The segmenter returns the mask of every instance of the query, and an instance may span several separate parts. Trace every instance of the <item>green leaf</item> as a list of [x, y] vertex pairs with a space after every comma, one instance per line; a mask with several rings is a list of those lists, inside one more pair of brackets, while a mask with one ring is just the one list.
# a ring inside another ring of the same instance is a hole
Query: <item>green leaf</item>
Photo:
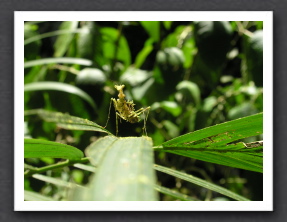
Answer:
[[95, 167], [84, 164], [77, 163], [73, 165], [75, 167], [86, 171], [93, 172], [93, 173], [96, 172], [96, 168]]
[[193, 63], [194, 55], [196, 50], [194, 38], [189, 38], [191, 39], [186, 40], [183, 45], [182, 48], [182, 50], [184, 54], [185, 59], [184, 64], [184, 68], [186, 68], [186, 69], [191, 67]]
[[104, 74], [102, 70], [95, 68], [84, 68], [86, 69], [82, 69], [77, 76], [75, 81], [77, 85], [88, 85], [103, 86], [107, 80], [107, 78], [105, 74]]
[[163, 120], [165, 121], [162, 121], [163, 126], [167, 129], [167, 132], [171, 139], [172, 138], [179, 136], [180, 133], [179, 128], [177, 125], [168, 120]]
[[109, 136], [100, 139], [89, 146], [86, 150], [87, 156], [91, 158], [91, 163], [95, 166], [97, 166], [97, 172], [90, 182], [89, 200], [95, 200], [102, 201], [106, 200], [121, 201], [141, 201], [145, 200], [152, 201], [157, 200], [157, 195], [154, 189], [155, 179], [156, 181], [155, 173], [153, 169], [153, 157], [152, 142], [149, 137], [132, 137], [120, 138]]
[[84, 31], [78, 34], [77, 43], [77, 53], [78, 57], [83, 58], [93, 59], [95, 52], [96, 47], [95, 47], [99, 34], [97, 33], [97, 29], [96, 25], [94, 21], [85, 21], [81, 28]]
[[248, 80], [252, 79], [258, 87], [259, 86], [263, 86], [263, 30], [258, 30], [253, 33], [252, 37], [245, 37], [244, 42], [243, 41], [244, 45], [243, 61], [243, 65], [245, 64], [247, 69], [248, 79], [246, 80]]
[[244, 102], [231, 108], [228, 113], [228, 118], [232, 120], [255, 114], [256, 113], [258, 113], [258, 111], [255, 107], [251, 102]]
[[166, 173], [168, 174], [184, 180], [195, 184], [200, 186], [211, 190], [222, 194], [236, 200], [241, 201], [248, 201], [250, 200], [226, 189], [209, 182], [185, 173], [180, 172], [172, 169], [157, 165], [154, 165], [154, 169], [155, 169], [161, 172]]
[[212, 69], [216, 69], [222, 66], [226, 59], [226, 55], [229, 50], [231, 46], [232, 34], [232, 27], [228, 21], [200, 21], [194, 23], [194, 32], [196, 44], [198, 48], [198, 52], [201, 57], [203, 61], [208, 67]]
[[[116, 29], [108, 27], [109, 28], [105, 27], [100, 29], [100, 32], [103, 38], [103, 46], [102, 44], [103, 49], [104, 57], [109, 59], [112, 60], [116, 59], [122, 61], [125, 65], [127, 68], [131, 63], [131, 55], [128, 43], [125, 37], [122, 35], [119, 37], [119, 31]], [[117, 55], [115, 59], [115, 52], [118, 52], [116, 53]], [[119, 39], [119, 41], [118, 42], [118, 37]]]
[[27, 45], [33, 42], [37, 42], [39, 40], [50, 37], [66, 34], [80, 33], [84, 33], [86, 31], [82, 29], [77, 29], [75, 30], [58, 30], [46, 33], [45, 33], [38, 35], [33, 36], [28, 38], [24, 40], [24, 45]]
[[62, 187], [71, 188], [78, 185], [76, 185], [76, 184], [65, 181], [64, 180], [52, 177], [39, 174], [33, 174], [32, 177], [38, 180], [44, 181], [44, 182], [53, 184], [54, 185]]
[[263, 143], [259, 143], [255, 146], [250, 146], [242, 142], [232, 143], [241, 139], [259, 135], [263, 133], [263, 113], [259, 113], [254, 115], [231, 121], [209, 127], [177, 137], [162, 144], [159, 148], [164, 151], [201, 160], [232, 167], [259, 172], [263, 172]]
[[24, 158], [36, 158], [47, 157], [58, 158], [69, 159], [73, 160], [80, 159], [84, 156], [82, 151], [74, 147], [68, 145], [55, 142], [36, 139], [29, 139], [25, 138], [24, 141]]
[[194, 82], [183, 80], [185, 81], [181, 81], [176, 87], [177, 90], [181, 92], [185, 95], [188, 97], [186, 98], [192, 98], [197, 107], [200, 105], [201, 101], [200, 90], [196, 83], [192, 83]]
[[[38, 57], [39, 52], [41, 48], [41, 41], [39, 40], [37, 40], [32, 43], [32, 44], [24, 46], [24, 58], [28, 60], [34, 59]], [[38, 36], [38, 26], [25, 23], [24, 26], [24, 42], [29, 39], [34, 38], [37, 36]]]
[[46, 81], [42, 82], [38, 82], [26, 84], [24, 86], [24, 90], [25, 92], [34, 91], [53, 90], [60, 91], [76, 95], [80, 97], [87, 102], [95, 109], [96, 109], [96, 105], [92, 98], [85, 92], [79, 88], [65, 83], [53, 82]]
[[153, 41], [150, 37], [150, 39], [146, 40], [145, 44], [143, 48], [137, 55], [135, 59], [135, 66], [136, 68], [140, 68], [145, 61], [147, 57], [152, 51], [154, 47], [153, 46]]
[[25, 190], [24, 191], [24, 200], [29, 201], [56, 201], [56, 200], [50, 197], [45, 196], [36, 192]]
[[36, 114], [40, 116], [43, 119], [48, 122], [53, 122], [57, 124], [57, 126], [65, 129], [72, 130], [73, 130], [96, 131], [111, 134], [110, 132], [101, 126], [91, 121], [78, 117], [68, 115], [70, 114], [66, 114], [59, 112], [47, 111], [45, 110], [40, 109], [36, 110], [31, 110], [25, 111], [25, 115], [31, 115]]
[[92, 65], [92, 61], [90, 60], [78, 58], [70, 58], [67, 57], [63, 58], [51, 58], [39, 59], [31, 61], [25, 62], [24, 64], [24, 68], [29, 68], [35, 66], [43, 65], [48, 64], [54, 64], [58, 63], [69, 64], [77, 64], [85, 66], [90, 66]]
[[172, 115], [176, 117], [177, 116], [181, 114], [182, 110], [182, 109], [176, 102], [170, 101], [162, 101], [160, 104], [163, 109], [172, 114]]
[[165, 28], [169, 30], [171, 28], [172, 22], [173, 21], [163, 21], [163, 24]]
[[132, 67], [130, 67], [121, 75], [120, 80], [121, 82], [126, 83], [134, 87], [135, 86], [140, 84], [147, 80], [147, 79], [151, 77], [151, 74], [144, 70], [139, 69]]
[[155, 42], [158, 42], [160, 38], [160, 21], [140, 21], [140, 23], [146, 31]]
[[[69, 34], [64, 34], [59, 36], [56, 41], [54, 45], [54, 51], [55, 49], [54, 55], [55, 57], [59, 57], [63, 56], [66, 52], [74, 36], [74, 34], [68, 33]], [[60, 30], [65, 30], [74, 31], [76, 30], [78, 25], [78, 21], [63, 21], [59, 29]]]
[[188, 196], [188, 195], [183, 194], [165, 187], [157, 185], [155, 185], [155, 188], [157, 191], [162, 193], [173, 197], [180, 200], [187, 201], [194, 201], [197, 199]]

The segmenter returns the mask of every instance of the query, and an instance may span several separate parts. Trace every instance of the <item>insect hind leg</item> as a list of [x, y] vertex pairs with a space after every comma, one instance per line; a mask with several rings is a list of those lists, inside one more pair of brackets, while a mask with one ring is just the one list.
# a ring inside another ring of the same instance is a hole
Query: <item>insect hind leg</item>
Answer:
[[111, 98], [109, 108], [108, 116], [106, 124], [104, 128], [106, 128], [109, 120], [110, 119], [110, 115], [111, 105], [113, 101]]
[[[143, 133], [144, 131], [147, 137], [148, 135], [147, 136], [146, 124], [150, 109], [150, 107], [148, 107], [144, 109], [143, 109], [142, 113], [143, 112], [145, 116], [144, 119], [144, 125], [142, 129], [143, 129]], [[145, 113], [145, 112], [147, 112], [146, 116]]]

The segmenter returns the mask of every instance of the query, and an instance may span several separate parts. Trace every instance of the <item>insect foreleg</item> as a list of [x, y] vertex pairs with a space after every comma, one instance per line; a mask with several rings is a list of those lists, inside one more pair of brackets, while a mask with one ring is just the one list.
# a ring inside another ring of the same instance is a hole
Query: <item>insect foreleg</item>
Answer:
[[139, 115], [143, 113], [148, 110], [150, 110], [150, 107], [145, 107], [147, 108], [141, 108], [133, 113], [135, 113], [135, 114]]

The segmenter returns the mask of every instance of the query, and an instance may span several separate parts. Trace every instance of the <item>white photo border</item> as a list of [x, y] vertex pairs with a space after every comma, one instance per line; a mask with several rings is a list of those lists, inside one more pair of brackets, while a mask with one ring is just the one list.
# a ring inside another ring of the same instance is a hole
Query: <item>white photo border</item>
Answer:
[[[14, 114], [14, 210], [17, 211], [273, 211], [273, 12], [271, 11], [157, 11], [24, 11], [14, 11], [14, 105], [15, 109]], [[263, 97], [264, 121], [263, 125], [264, 139], [264, 146], [267, 147], [264, 151], [263, 167], [264, 171], [263, 178], [263, 201], [164, 201], [131, 201], [103, 201], [99, 202], [95, 201], [24, 201], [24, 181], [23, 176], [24, 160], [24, 145], [23, 141], [24, 129], [24, 58], [24, 21], [263, 21], [264, 28], [263, 35], [263, 82], [264, 92]]]

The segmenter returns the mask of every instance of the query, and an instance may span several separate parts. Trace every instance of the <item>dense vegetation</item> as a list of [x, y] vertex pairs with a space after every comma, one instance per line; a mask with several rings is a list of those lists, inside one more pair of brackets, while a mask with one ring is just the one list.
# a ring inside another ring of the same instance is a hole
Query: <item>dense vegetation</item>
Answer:
[[[141, 189], [152, 190], [143, 198], [131, 193], [110, 200], [128, 200], [127, 195], [133, 200], [158, 200], [155, 190], [159, 192], [159, 200], [246, 200], [263, 200], [262, 166], [263, 148], [263, 139], [262, 119], [263, 105], [263, 22], [152, 22], [142, 21], [140, 22], [25, 22], [25, 137], [43, 140], [35, 143], [35, 140], [25, 139], [25, 200], [87, 200], [85, 193], [94, 193], [94, 200], [106, 199], [97, 193], [110, 183], [115, 183], [131, 172], [115, 171], [121, 167], [110, 156], [118, 150], [126, 147], [127, 153], [118, 152], [118, 160], [122, 162], [124, 156], [132, 158], [136, 151], [135, 146], [147, 151], [148, 155], [129, 164], [147, 172], [151, 189], [141, 185]], [[109, 123], [105, 129], [111, 98], [118, 98], [115, 85], [125, 84], [125, 96], [134, 102], [136, 110], [145, 107], [151, 106], [146, 123], [148, 138], [142, 137], [144, 121], [132, 124], [123, 120], [119, 122], [119, 137], [126, 137], [121, 141], [116, 136], [116, 118], [114, 106], [111, 106]], [[99, 149], [114, 149], [110, 154], [104, 153], [101, 161], [97, 159], [99, 154], [92, 150], [93, 145]], [[73, 184], [80, 184], [84, 190], [86, 185], [98, 187], [91, 191], [66, 188]], [[56, 146], [52, 141], [67, 144], [56, 151], [47, 147]], [[99, 175], [109, 172], [111, 179], [106, 181]], [[125, 193], [126, 186], [118, 184], [119, 192]], [[96, 171], [96, 180], [90, 175]], [[197, 179], [193, 181], [189, 175], [194, 175]], [[85, 152], [85, 158], [81, 151]]]

